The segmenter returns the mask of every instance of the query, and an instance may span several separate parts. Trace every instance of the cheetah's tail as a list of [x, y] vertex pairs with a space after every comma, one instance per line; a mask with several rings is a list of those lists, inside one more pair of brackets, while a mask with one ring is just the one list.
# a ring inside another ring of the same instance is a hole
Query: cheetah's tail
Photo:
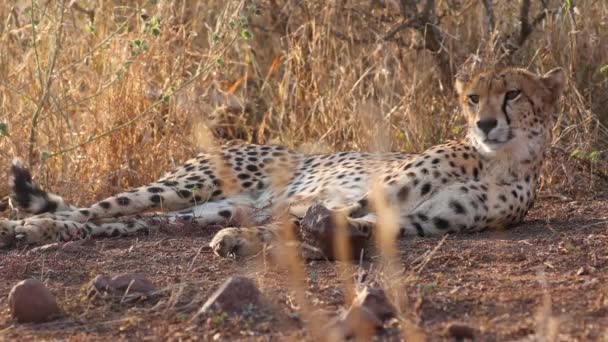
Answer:
[[37, 185], [33, 183], [30, 171], [25, 167], [20, 159], [17, 158], [13, 160], [10, 170], [9, 178], [10, 198], [12, 205], [16, 205], [19, 209], [32, 214], [39, 214], [47, 212], [66, 211], [74, 208], [67, 204], [62, 197], [42, 190]]

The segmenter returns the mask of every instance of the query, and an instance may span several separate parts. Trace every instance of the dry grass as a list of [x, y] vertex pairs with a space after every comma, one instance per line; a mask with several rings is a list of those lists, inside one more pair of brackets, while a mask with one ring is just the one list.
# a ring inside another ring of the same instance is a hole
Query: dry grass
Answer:
[[[522, 34], [521, 5], [531, 1], [426, 0], [416, 9], [408, 0], [304, 1], [149, 1], [24, 1], [0, 2], [0, 165], [7, 165], [15, 155], [26, 159], [39, 183], [78, 204], [86, 204], [122, 189], [147, 183], [203, 148], [213, 148], [217, 141], [237, 139], [258, 143], [280, 143], [308, 152], [349, 149], [379, 151], [402, 150], [417, 152], [446, 139], [463, 136], [464, 128], [452, 89], [453, 75], [504, 64], [522, 65], [540, 73], [560, 65], [569, 71], [570, 84], [555, 126], [555, 155], [545, 167], [543, 191], [561, 196], [577, 188], [586, 194], [597, 190], [596, 175], [607, 175], [603, 166], [608, 158], [608, 131], [600, 122], [608, 117], [608, 51], [608, 11], [606, 1], [587, 1], [574, 8], [571, 1], [546, 0], [544, 12], [536, 1], [528, 8], [531, 31]], [[399, 275], [392, 234], [378, 235], [387, 279], [382, 282], [397, 304], [402, 322], [416, 326], [406, 298], [399, 298], [399, 286], [415, 280], [416, 270], [409, 270], [407, 279]], [[305, 269], [294, 251], [289, 249], [286, 264], [297, 302], [312, 333], [320, 331], [321, 323], [305, 302]], [[385, 233], [395, 224], [387, 203], [377, 205]], [[340, 272], [347, 303], [354, 297], [347, 266], [340, 265]], [[167, 301], [166, 310], [173, 309], [181, 294], [180, 286]], [[542, 332], [549, 337], [550, 324], [539, 320]], [[338, 246], [338, 255], [349, 255], [345, 242]], [[572, 170], [584, 170], [584, 178], [570, 176]], [[6, 181], [0, 180], [0, 195], [6, 195]], [[444, 241], [425, 258], [422, 269]]]
[[[494, 3], [492, 25], [488, 24], [484, 1], [466, 0], [436, 1], [436, 14], [442, 22], [422, 29], [397, 27], [409, 12], [401, 12], [397, 0], [332, 2], [322, 1], [136, 1], [48, 1], [2, 2], [0, 10], [0, 165], [7, 165], [14, 156], [26, 158], [39, 182], [77, 204], [85, 204], [125, 188], [144, 184], [204, 148], [212, 148], [216, 140], [240, 139], [258, 143], [279, 143], [310, 152], [347, 149], [420, 151], [445, 139], [462, 136], [464, 128], [451, 87], [453, 75], [511, 62], [541, 72], [560, 65], [569, 71], [570, 84], [554, 130], [557, 155], [545, 168], [545, 189], [550, 193], [563, 193], [566, 185], [572, 188], [582, 185], [579, 178], [568, 177], [569, 170], [584, 168], [587, 179], [583, 193], [596, 190], [595, 175], [607, 158], [607, 131], [599, 122], [608, 122], [608, 71], [601, 71], [608, 59], [608, 25], [608, 4], [604, 1], [587, 1], [572, 9], [558, 0], [547, 0], [548, 10], [521, 45], [512, 49], [513, 37], [520, 34], [520, 1]], [[307, 306], [304, 292], [305, 272], [294, 251], [289, 251], [288, 269], [297, 301], [313, 333], [321, 325]], [[395, 296], [404, 280], [396, 275], [392, 236], [379, 236], [388, 278], [383, 284], [395, 299], [405, 322], [406, 299]], [[442, 38], [440, 52], [429, 51], [431, 30], [438, 28]], [[353, 296], [347, 267], [340, 270], [348, 303]], [[531, 21], [543, 13], [535, 1], [530, 10]], [[388, 210], [381, 221], [385, 227], [394, 223]], [[0, 180], [0, 195], [6, 194], [6, 181]], [[345, 244], [340, 255], [347, 255]]]
[[[109, 1], [21, 1], [0, 3], [0, 110], [0, 164], [7, 165], [15, 155], [28, 159], [39, 182], [81, 205], [121, 189], [150, 181], [208, 144], [200, 132], [210, 132], [219, 140], [239, 138], [251, 142], [277, 142], [308, 151], [343, 149], [420, 151], [447, 138], [462, 135], [462, 125], [450, 85], [451, 79], [438, 64], [434, 54], [425, 49], [420, 31], [408, 29], [398, 31], [390, 41], [381, 38], [402, 20], [397, 1], [304, 2], [262, 1], [228, 2], [211, 0], [203, 2]], [[569, 70], [570, 85], [556, 128], [556, 140], [567, 156], [576, 150], [583, 159], [607, 157], [598, 116], [608, 121], [608, 77], [599, 70], [608, 60], [608, 29], [608, 5], [602, 1], [586, 1], [568, 11], [563, 2], [549, 1], [550, 12], [535, 28], [523, 45], [509, 59], [513, 62], [542, 72], [559, 65]], [[448, 68], [454, 74], [463, 62], [466, 70], [490, 66], [499, 62], [505, 35], [518, 30], [519, 2], [494, 3], [495, 34], [487, 34], [482, 2], [472, 1], [440, 1], [436, 4]], [[556, 182], [555, 170], [562, 172], [559, 164], [547, 172], [550, 185]], [[530, 11], [530, 19], [540, 12], [535, 2]], [[245, 40], [248, 31], [254, 36]]]

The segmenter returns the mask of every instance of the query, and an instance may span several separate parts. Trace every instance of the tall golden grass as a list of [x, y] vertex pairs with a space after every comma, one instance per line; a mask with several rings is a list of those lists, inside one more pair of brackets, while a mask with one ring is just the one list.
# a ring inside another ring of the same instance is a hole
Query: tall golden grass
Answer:
[[[385, 0], [336, 2], [320, 1], [115, 1], [22, 1], [0, 2], [0, 165], [7, 165], [14, 156], [22, 157], [30, 164], [39, 183], [81, 205], [124, 188], [144, 184], [208, 145], [201, 132], [210, 132], [217, 140], [236, 139], [261, 143], [282, 143], [308, 152], [343, 149], [420, 151], [447, 138], [462, 136], [464, 127], [451, 86], [454, 73], [505, 63], [501, 51], [507, 51], [520, 34], [521, 2], [494, 1], [490, 21], [484, 1], [423, 1], [417, 8], [422, 14], [432, 4], [437, 21], [419, 28], [397, 26], [410, 12], [400, 10], [412, 1]], [[604, 1], [547, 1], [545, 13], [538, 1], [530, 5], [531, 34], [505, 61], [542, 72], [559, 65], [569, 70], [570, 83], [555, 129], [557, 146], [567, 154], [585, 160], [606, 158], [605, 131], [597, 119], [608, 120], [608, 67], [608, 22], [608, 4]], [[442, 34], [441, 51], [430, 51], [425, 37], [435, 28]], [[560, 176], [549, 169], [550, 181]], [[1, 195], [8, 191], [2, 182]]]
[[[396, 150], [421, 151], [448, 138], [461, 137], [465, 129], [451, 85], [454, 75], [503, 64], [520, 65], [541, 73], [559, 65], [568, 69], [570, 84], [555, 124], [555, 149], [566, 158], [552, 160], [545, 170], [545, 189], [560, 192], [565, 184], [581, 185], [568, 176], [563, 159], [586, 165], [591, 179], [607, 157], [608, 134], [601, 121], [608, 122], [608, 3], [604, 1], [558, 1], [424, 0], [416, 2], [410, 0], [296, 1], [286, 0], [126, 1], [17, 0], [0, 2], [0, 165], [7, 165], [15, 155], [26, 159], [39, 183], [77, 204], [86, 204], [125, 188], [147, 183], [203, 148], [213, 148], [217, 141], [237, 139], [258, 143], [280, 143], [308, 152], [351, 149], [377, 151]], [[381, 233], [377, 236], [385, 266], [385, 286], [399, 310], [399, 320], [407, 322], [396, 282], [408, 281], [392, 262], [396, 258], [391, 231], [395, 221], [386, 203], [379, 203]], [[320, 321], [307, 307], [304, 295], [305, 271], [294, 249], [288, 249], [286, 261], [297, 300], [312, 331], [320, 332]], [[349, 303], [353, 296], [354, 288], [345, 275], [341, 280]], [[337, 246], [339, 259], [346, 259], [348, 245]], [[6, 182], [0, 179], [0, 196], [7, 194]], [[586, 190], [594, 190], [594, 182], [586, 182]], [[347, 274], [347, 265], [341, 265], [342, 274]]]

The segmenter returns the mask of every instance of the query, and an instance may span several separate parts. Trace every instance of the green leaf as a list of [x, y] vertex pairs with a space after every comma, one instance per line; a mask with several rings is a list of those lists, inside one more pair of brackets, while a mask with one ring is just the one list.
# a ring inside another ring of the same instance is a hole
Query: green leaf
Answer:
[[258, 7], [254, 4], [250, 4], [247, 9], [248, 13], [253, 14], [257, 16], [261, 15], [261, 12]]
[[600, 156], [601, 152], [596, 150], [595, 150], [591, 152], [588, 157], [591, 162], [598, 162], [600, 160]]
[[150, 0], [150, 4], [155, 5], [158, 3], [158, 0]]
[[247, 27], [248, 25], [248, 18], [246, 16], [242, 16], [239, 18], [240, 24], [243, 27]]
[[212, 35], [212, 39], [213, 43], [218, 43], [220, 41], [220, 37], [217, 33], [213, 33]]
[[40, 157], [42, 161], [44, 161], [48, 159], [50, 155], [49, 152], [45, 151], [42, 151]]
[[218, 58], [217, 60], [216, 58], [216, 65], [219, 67], [223, 68], [225, 65], [224, 60], [222, 58]]
[[418, 289], [419, 290], [423, 292], [427, 292], [432, 290], [436, 288], [436, 283], [422, 283], [424, 284], [419, 284], [417, 285]]
[[237, 27], [237, 23], [233, 20], [232, 19], [229, 23], [229, 25], [231, 29], [235, 29]]
[[132, 43], [137, 49], [134, 49], [134, 51], [132, 51], [132, 55], [134, 56], [142, 51], [147, 51], [148, 49], [148, 47], [146, 41], [140, 38], [135, 38]]
[[168, 102], [169, 104], [170, 96], [169, 94], [164, 94], [163, 93], [162, 98], [163, 103], [167, 104]]
[[244, 29], [241, 31], [241, 35], [245, 40], [249, 40], [253, 38], [253, 34], [248, 29]]
[[566, 10], [570, 10], [572, 4], [571, 0], [565, 0], [565, 5], [564, 5]]
[[457, 135], [461, 133], [462, 131], [462, 127], [460, 126], [453, 126], [451, 130], [452, 132], [452, 134]]
[[570, 155], [570, 157], [578, 158], [582, 158], [584, 155], [582, 151], [577, 149], [573, 151]]
[[150, 21], [150, 31], [153, 36], [158, 37], [160, 34], [161, 30], [161, 26], [159, 21], [157, 17], [155, 16], [153, 16]]
[[88, 33], [93, 34], [95, 31], [95, 29], [92, 22], [89, 21], [85, 26], [85, 31]]
[[608, 72], [608, 64], [606, 65], [605, 65], [601, 67], [600, 67], [599, 71], [602, 73], [606, 72], [607, 74]]
[[8, 124], [4, 122], [0, 122], [0, 137], [4, 137], [9, 135], [8, 130], [9, 132]]

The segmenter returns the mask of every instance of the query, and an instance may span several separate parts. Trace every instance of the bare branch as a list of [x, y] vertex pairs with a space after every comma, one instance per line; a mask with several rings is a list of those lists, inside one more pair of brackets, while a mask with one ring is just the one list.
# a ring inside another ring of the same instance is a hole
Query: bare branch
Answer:
[[[45, 72], [43, 77], [39, 61], [37, 51], [36, 53], [37, 63], [41, 92], [36, 108], [32, 116], [32, 121], [29, 134], [28, 143], [28, 159], [29, 165], [33, 165], [36, 158], [34, 155], [34, 151], [37, 139], [38, 125], [40, 121], [40, 116], [44, 110], [44, 107], [47, 102], [50, 95], [52, 82], [53, 82], [53, 74], [61, 47], [63, 29], [64, 11], [63, 2], [60, 2], [57, 9], [59, 18], [57, 25], [57, 29], [54, 34], [53, 39], [53, 45], [52, 52], [48, 55]], [[36, 50], [36, 46], [37, 32], [34, 23], [34, 14], [32, 13], [31, 19], [32, 23], [31, 27], [32, 31], [32, 44]]]
[[532, 31], [532, 27], [529, 21], [530, 0], [522, 0], [520, 11], [520, 32], [517, 46], [518, 45], [521, 46], [525, 41]]
[[421, 18], [425, 18], [430, 22], [435, 22], [436, 17], [435, 14], [435, 0], [427, 0], [427, 1], [425, 5], [421, 14]]
[[551, 12], [547, 10], [545, 10], [540, 13], [532, 20], [531, 27], [534, 28], [543, 21], [546, 17], [548, 12]]
[[508, 41], [504, 42], [503, 47], [505, 50], [505, 54], [500, 58], [503, 60], [509, 60], [524, 44], [529, 37], [533, 32], [535, 27], [542, 23], [548, 15], [555, 13], [555, 9], [551, 10], [547, 8], [547, 1], [541, 1], [543, 8], [530, 22], [530, 0], [522, 0], [520, 11], [520, 21], [519, 34], [513, 33], [505, 36], [505, 40], [516, 36], [516, 41]]
[[94, 22], [95, 13], [94, 9], [86, 9], [82, 7], [75, 1], [71, 1], [71, 3], [67, 6], [79, 12], [83, 13], [87, 15], [90, 21], [90, 22]]
[[403, 42], [403, 47], [408, 49], [425, 50], [429, 51], [435, 59], [440, 72], [444, 88], [450, 90], [452, 87], [452, 70], [449, 53], [444, 45], [444, 35], [439, 26], [439, 19], [436, 14], [436, 4], [435, 0], [426, 0], [419, 12], [416, 0], [400, 0], [402, 20], [379, 39], [370, 39], [352, 38], [338, 31], [332, 29], [331, 32], [339, 38], [347, 41], [361, 43], [376, 43], [380, 40], [387, 41], [397, 40], [398, 34], [404, 30], [409, 29], [417, 31], [423, 38], [423, 42], [421, 45], [414, 43], [407, 43]]
[[418, 11], [417, 7], [416, 2], [415, 0], [400, 0], [402, 17], [405, 19], [409, 19], [416, 18], [418, 15]]
[[484, 19], [485, 23], [485, 31], [486, 37], [490, 37], [494, 31], [495, 29], [495, 18], [493, 6], [493, 0], [481, 0], [482, 3], [485, 9], [485, 15]]
[[395, 26], [391, 29], [383, 36], [383, 40], [387, 41], [393, 39], [397, 33], [398, 33], [403, 30], [408, 28], [412, 28], [415, 20], [403, 20], [402, 22]]
[[337, 30], [332, 28], [333, 29], [330, 29], [331, 33], [335, 35], [338, 39], [352, 43], [361, 44], [372, 44], [377, 42], [379, 40], [375, 39], [372, 39], [358, 38], [351, 36], [345, 34]]
[[15, 26], [17, 29], [21, 28], [21, 26], [19, 22], [18, 15], [16, 7], [12, 7], [12, 8], [10, 13], [12, 14]]
[[424, 38], [424, 45], [428, 51], [432, 52], [437, 63], [444, 88], [448, 90], [452, 90], [452, 81], [453, 71], [451, 65], [449, 52], [444, 45], [445, 37], [439, 26], [439, 22], [436, 13], [436, 7], [435, 0], [426, 0], [422, 11], [414, 23], [414, 26]]

